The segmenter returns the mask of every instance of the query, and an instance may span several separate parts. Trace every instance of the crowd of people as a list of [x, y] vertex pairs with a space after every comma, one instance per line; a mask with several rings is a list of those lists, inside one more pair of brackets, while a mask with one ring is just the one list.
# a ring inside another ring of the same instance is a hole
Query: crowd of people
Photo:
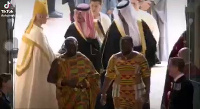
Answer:
[[[159, 40], [159, 30], [156, 21], [151, 14], [147, 13], [147, 9], [145, 4], [151, 4], [151, 1], [135, 0], [120, 0], [115, 7], [108, 6], [108, 2], [112, 2], [115, 0], [91, 0], [87, 3], [78, 3], [75, 7], [71, 9], [71, 19], [73, 19], [64, 36], [65, 40], [59, 52], [59, 56], [54, 54], [43, 31], [42, 25], [46, 23], [48, 14], [50, 17], [54, 17], [59, 13], [54, 10], [48, 13], [48, 8], [49, 3], [45, 0], [36, 0], [34, 5], [33, 16], [22, 38], [22, 42], [18, 52], [15, 86], [15, 108], [32, 109], [30, 108], [61, 109], [150, 109], [150, 86], [151, 68], [157, 63], [156, 58], [156, 53]], [[186, 66], [191, 64], [187, 58], [191, 50], [182, 46], [180, 48], [174, 47], [177, 52], [169, 60], [168, 68], [165, 87], [162, 104], [163, 109], [192, 109], [193, 103], [193, 85], [186, 79], [189, 72]], [[11, 77], [0, 76], [0, 102], [0, 107], [5, 104], [9, 106], [9, 101], [5, 102], [7, 99], [5, 90], [9, 88]], [[101, 11], [105, 4], [110, 8], [102, 12]], [[71, 1], [63, 0], [63, 3]], [[195, 72], [199, 70], [196, 66]]]

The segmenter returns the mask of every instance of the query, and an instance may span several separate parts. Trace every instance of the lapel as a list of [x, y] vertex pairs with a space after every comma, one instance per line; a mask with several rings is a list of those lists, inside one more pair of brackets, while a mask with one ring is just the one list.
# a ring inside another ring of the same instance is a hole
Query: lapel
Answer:
[[126, 36], [124, 29], [124, 27], [120, 25], [120, 20], [114, 20], [115, 23], [118, 30], [122, 37]]
[[177, 81], [173, 83], [173, 90], [176, 91], [180, 91], [182, 87], [182, 82], [186, 79], [185, 76], [182, 76], [182, 77], [177, 80]]

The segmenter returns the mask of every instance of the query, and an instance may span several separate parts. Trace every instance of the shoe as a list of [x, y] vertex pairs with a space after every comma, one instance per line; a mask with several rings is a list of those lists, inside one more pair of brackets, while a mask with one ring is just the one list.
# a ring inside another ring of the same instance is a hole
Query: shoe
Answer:
[[63, 16], [63, 14], [56, 11], [54, 11], [49, 14], [49, 18], [62, 18]]
[[161, 61], [157, 61], [156, 64], [161, 64]]
[[56, 11], [55, 12], [60, 14], [63, 15], [63, 13]]

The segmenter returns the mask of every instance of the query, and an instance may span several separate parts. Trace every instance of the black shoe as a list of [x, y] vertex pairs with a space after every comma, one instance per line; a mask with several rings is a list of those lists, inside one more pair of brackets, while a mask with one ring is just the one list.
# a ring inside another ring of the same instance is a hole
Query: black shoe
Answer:
[[56, 11], [52, 11], [54, 12], [49, 13], [49, 18], [62, 18], [63, 16], [63, 14]]
[[63, 13], [56, 11], [55, 12], [60, 14], [63, 15]]
[[161, 64], [161, 62], [158, 58], [156, 54], [155, 56], [155, 60], [156, 64]]
[[161, 64], [161, 61], [157, 61], [156, 64]]

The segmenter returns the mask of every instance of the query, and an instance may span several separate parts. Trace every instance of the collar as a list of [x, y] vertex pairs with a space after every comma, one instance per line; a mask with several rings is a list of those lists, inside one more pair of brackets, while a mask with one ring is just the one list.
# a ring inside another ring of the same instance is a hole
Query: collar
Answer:
[[35, 24], [33, 24], [33, 28], [38, 30], [42, 32], [43, 30], [43, 28], [38, 26]]
[[174, 79], [174, 83], [175, 82], [180, 78], [183, 76], [184, 76], [184, 74], [180, 74]]

